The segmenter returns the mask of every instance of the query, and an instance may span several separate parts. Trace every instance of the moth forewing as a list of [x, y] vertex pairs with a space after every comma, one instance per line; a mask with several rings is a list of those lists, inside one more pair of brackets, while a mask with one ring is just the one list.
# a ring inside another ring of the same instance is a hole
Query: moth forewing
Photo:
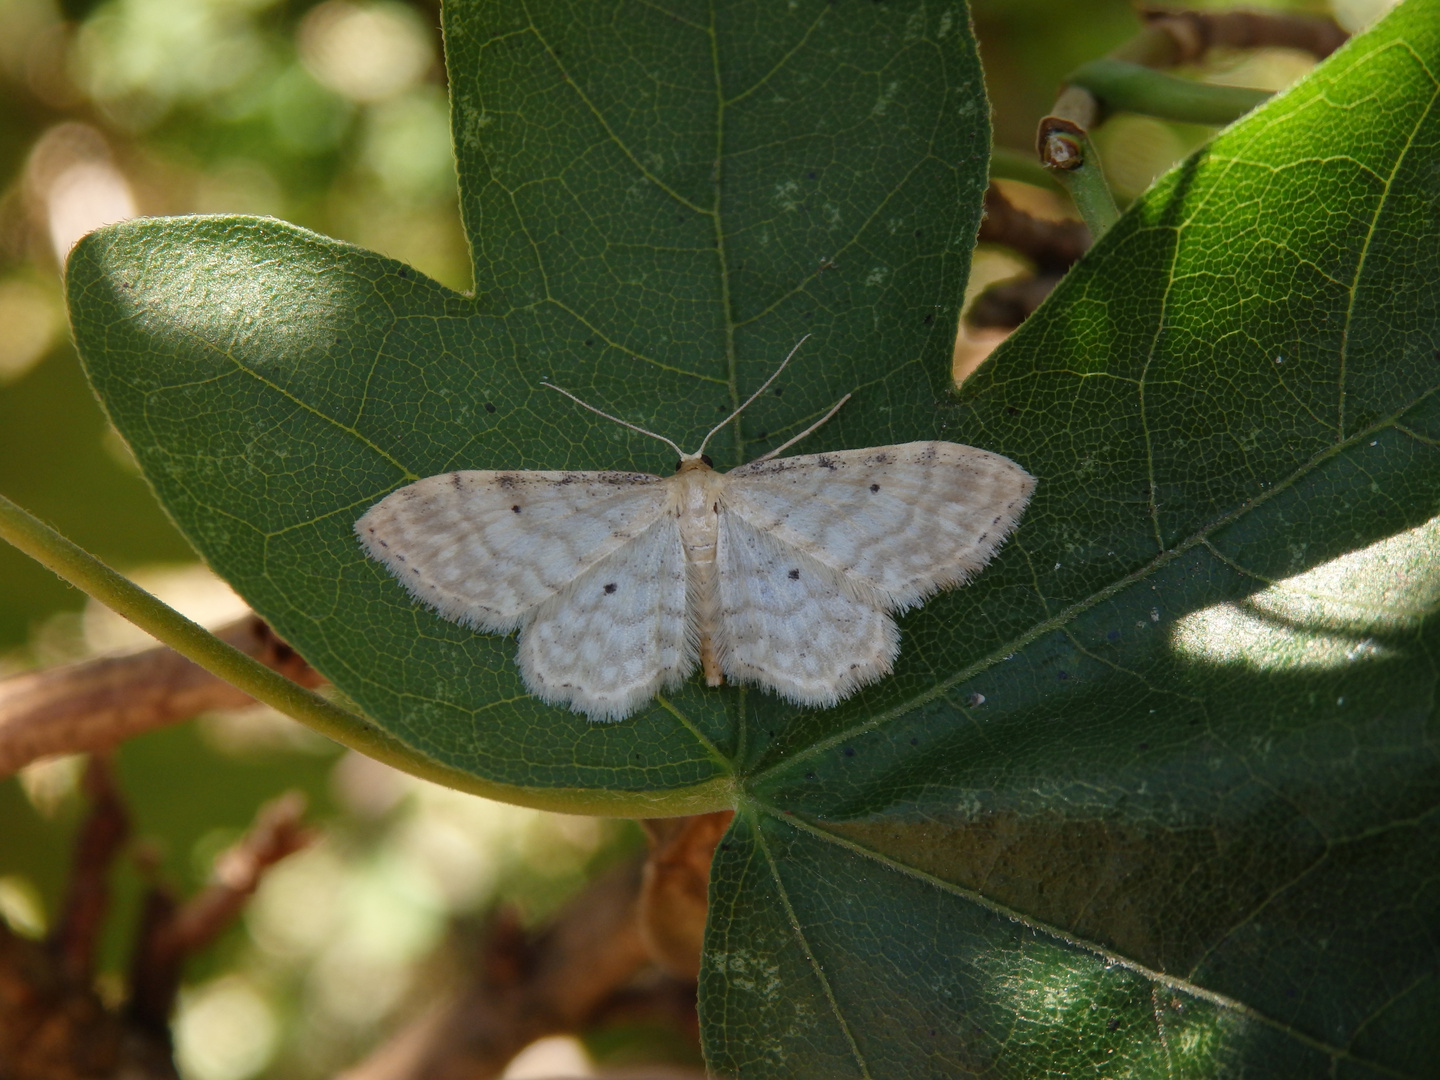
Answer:
[[484, 632], [506, 633], [517, 629], [535, 607], [561, 591], [589, 567], [622, 547], [663, 513], [666, 490], [660, 478], [648, 474], [616, 472], [456, 471], [424, 478], [394, 492], [371, 507], [354, 528], [367, 554], [386, 566], [413, 596], [447, 618]]
[[815, 557], [859, 586], [871, 588], [884, 599], [887, 610], [904, 611], [938, 590], [965, 583], [986, 564], [1020, 519], [1034, 485], [1033, 478], [1008, 458], [975, 448], [942, 442], [921, 442], [772, 460], [739, 467], [729, 473], [729, 507], [755, 527]]

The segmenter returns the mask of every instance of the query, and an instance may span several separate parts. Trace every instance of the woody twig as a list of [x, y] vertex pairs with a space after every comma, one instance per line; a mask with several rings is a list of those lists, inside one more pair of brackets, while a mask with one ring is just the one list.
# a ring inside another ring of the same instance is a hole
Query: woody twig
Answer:
[[[17, 675], [0, 681], [0, 778], [9, 775], [36, 759], [55, 754], [102, 751], [147, 731], [173, 724], [207, 711], [242, 707], [254, 703], [251, 697], [170, 649], [161, 647], [131, 654], [97, 658], [73, 664]], [[218, 637], [301, 685], [314, 688], [324, 680], [261, 620], [252, 614], [216, 632]]]

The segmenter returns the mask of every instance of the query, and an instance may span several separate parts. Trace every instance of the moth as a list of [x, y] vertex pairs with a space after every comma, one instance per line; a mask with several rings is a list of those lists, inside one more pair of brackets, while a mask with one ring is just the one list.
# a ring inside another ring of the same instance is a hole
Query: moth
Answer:
[[671, 477], [623, 471], [455, 471], [427, 477], [387, 495], [354, 525], [365, 553], [385, 566], [415, 598], [448, 619], [485, 633], [520, 632], [516, 661], [527, 690], [547, 703], [567, 706], [594, 721], [620, 721], [701, 668], [710, 687], [732, 682], [757, 685], [801, 706], [828, 707], [891, 672], [901, 642], [893, 615], [914, 607], [936, 592], [966, 583], [981, 570], [1020, 520], [1036, 481], [1012, 460], [974, 447], [933, 440], [792, 457], [777, 456], [823, 424], [848, 400], [849, 394], [815, 425], [766, 455], [721, 474], [704, 451], [710, 439], [762, 394], [788, 364], [789, 357], [754, 395], [706, 435], [694, 453], [558, 390], [593, 412], [668, 444], [680, 458]]

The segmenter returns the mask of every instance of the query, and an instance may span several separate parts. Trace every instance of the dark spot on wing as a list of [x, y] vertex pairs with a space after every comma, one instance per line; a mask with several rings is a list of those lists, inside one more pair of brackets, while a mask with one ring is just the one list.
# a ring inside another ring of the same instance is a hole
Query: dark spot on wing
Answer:
[[514, 488], [519, 481], [518, 477], [512, 474], [500, 474], [496, 480], [497, 484], [503, 489], [509, 490]]
[[616, 592], [617, 588], [617, 583], [607, 583], [603, 588], [604, 594], [612, 594]]
[[996, 516], [992, 522], [992, 526], [999, 524], [1002, 518], [1001, 516]]
[[872, 483], [869, 490], [873, 493], [878, 492], [880, 488], [878, 483]]
[[486, 412], [492, 414], [496, 412], [496, 407], [493, 403], [487, 402], [483, 404]]
[[451, 480], [452, 484], [456, 490], [461, 490], [463, 483], [460, 473], [456, 472], [451, 475]]
[[800, 575], [798, 568], [788, 571], [788, 576], [790, 580], [798, 580]]
[[816, 462], [817, 466], [828, 470], [835, 471], [838, 467], [828, 457], [821, 455]]
[[976, 541], [977, 544], [983, 543], [988, 537], [988, 532], [980, 534]]
[[522, 513], [520, 505], [516, 504], [517, 505], [512, 505], [511, 509], [513, 513], [518, 514]]
[[712, 512], [718, 515], [718, 500], [712, 506]]

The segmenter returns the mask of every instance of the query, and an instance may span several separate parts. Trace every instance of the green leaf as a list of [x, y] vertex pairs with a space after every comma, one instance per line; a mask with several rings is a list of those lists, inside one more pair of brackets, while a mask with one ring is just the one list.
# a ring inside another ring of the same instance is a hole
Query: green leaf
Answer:
[[[416, 771], [451, 770], [465, 786], [512, 800], [578, 811], [673, 814], [731, 804], [735, 770], [760, 726], [780, 731], [796, 711], [771, 696], [691, 685], [620, 725], [598, 725], [527, 696], [513, 664], [514, 638], [475, 634], [416, 606], [389, 573], [361, 556], [352, 523], [390, 490], [423, 476], [460, 468], [673, 469], [673, 453], [540, 388], [547, 377], [614, 413], [690, 446], [764, 380], [803, 335], [811, 335], [782, 381], [711, 447], [718, 463], [736, 465], [802, 430], [849, 390], [856, 399], [806, 444], [809, 450], [899, 442], [939, 434], [957, 313], [978, 220], [989, 138], [979, 68], [963, 7], [937, 11], [920, 4], [752, 3], [637, 6], [620, 18], [596, 4], [447, 3], [445, 28], [462, 207], [474, 254], [475, 297], [458, 296], [399, 263], [269, 220], [224, 218], [133, 221], [93, 233], [72, 255], [67, 280], [75, 332], [93, 385], [170, 513], [199, 551], [304, 655], [412, 752]], [[846, 724], [935, 684], [936, 670], [917, 656], [904, 677], [857, 699], [831, 723]], [[939, 632], [911, 623], [915, 641]]]
[[1440, 582], [1440, 84], [1440, 2], [1411, 0], [1295, 88], [1218, 138], [1145, 195], [963, 392], [952, 432], [1015, 458], [1040, 477], [1035, 499], [1008, 555], [971, 587], [942, 600], [951, 640], [924, 646], [943, 678], [899, 707], [838, 731], [827, 716], [807, 717], [755, 752], [733, 832], [716, 859], [702, 996], [708, 1058], [719, 1072], [749, 1077], [1132, 1076], [1433, 1077], [1440, 1057], [1440, 759], [1435, 707]]
[[[719, 1074], [768, 1078], [993, 1075], [1424, 1076], [1440, 1056], [1439, 764], [1434, 710], [1440, 473], [1440, 129], [1434, 112], [1440, 57], [1440, 0], [1411, 1], [1171, 174], [1130, 211], [951, 407], [938, 412], [982, 176], [983, 110], [965, 21], [916, 4], [726, 4], [702, 11], [453, 3], [445, 10], [463, 204], [475, 252], [477, 297], [457, 297], [394, 263], [269, 221], [132, 222], [91, 237], [73, 256], [69, 280], [77, 338], [100, 395], [186, 535], [303, 651], [406, 745], [517, 800], [634, 811], [738, 803], [740, 812], [716, 859], [701, 1000], [707, 1056]], [[1020, 532], [980, 580], [907, 615], [897, 674], [831, 711], [799, 711], [763, 694], [689, 688], [627, 723], [595, 726], [523, 696], [505, 640], [469, 634], [419, 609], [355, 547], [349, 526], [372, 502], [407, 479], [458, 467], [665, 467], [667, 454], [536, 389], [542, 376], [689, 446], [813, 327], [784, 385], [737, 426], [730, 464], [774, 445], [852, 388], [858, 396], [807, 449], [877, 444], [938, 434], [1012, 456], [1040, 479]]]

